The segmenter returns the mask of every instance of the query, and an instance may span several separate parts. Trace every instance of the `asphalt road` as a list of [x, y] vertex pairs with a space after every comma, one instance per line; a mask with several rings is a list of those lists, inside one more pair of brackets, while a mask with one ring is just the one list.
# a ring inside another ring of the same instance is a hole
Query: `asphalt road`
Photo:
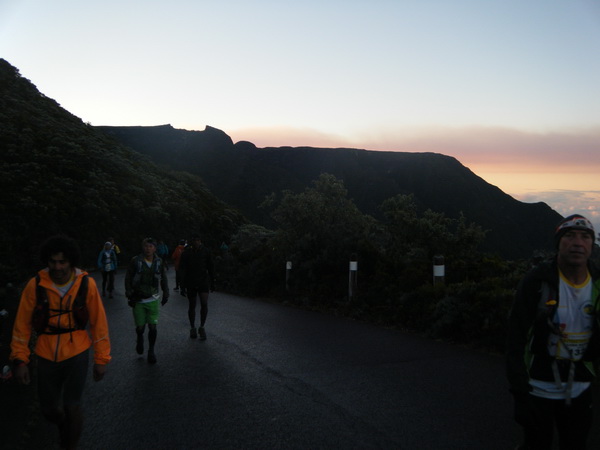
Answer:
[[[135, 335], [132, 314], [123, 295], [123, 271], [117, 275], [117, 296], [105, 302], [110, 328], [113, 358], [105, 379], [98, 383], [88, 380], [84, 401], [86, 419], [80, 449], [437, 449], [476, 450], [513, 449], [519, 438], [519, 430], [512, 421], [511, 402], [504, 376], [502, 357], [349, 320], [216, 292], [210, 295], [206, 341], [190, 340], [187, 316], [187, 300], [172, 290], [174, 273], [170, 270], [171, 300], [161, 308], [156, 353], [159, 362], [154, 366], [135, 353]], [[44, 422], [27, 439], [24, 448], [55, 448], [56, 431]]]

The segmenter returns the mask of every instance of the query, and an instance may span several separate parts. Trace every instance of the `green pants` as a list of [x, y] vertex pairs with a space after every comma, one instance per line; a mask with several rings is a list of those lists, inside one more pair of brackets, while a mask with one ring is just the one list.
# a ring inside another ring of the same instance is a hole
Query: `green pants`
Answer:
[[133, 314], [136, 327], [140, 327], [146, 324], [158, 324], [159, 308], [159, 301], [157, 300], [145, 303], [136, 303], [133, 309]]

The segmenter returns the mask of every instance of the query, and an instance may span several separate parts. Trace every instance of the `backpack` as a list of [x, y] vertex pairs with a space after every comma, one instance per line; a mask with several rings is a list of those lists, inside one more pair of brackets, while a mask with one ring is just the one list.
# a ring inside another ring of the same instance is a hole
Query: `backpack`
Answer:
[[[139, 293], [141, 281], [141, 276], [145, 269], [144, 268], [145, 263], [143, 254], [133, 257], [129, 267], [126, 282], [130, 287], [131, 291], [128, 295], [128, 297], [135, 297]], [[162, 273], [162, 259], [156, 255], [150, 267], [153, 276], [152, 281], [152, 288], [158, 288], [159, 284], [159, 279]], [[135, 265], [135, 269], [133, 269], [133, 265]]]
[[[153, 261], [151, 268], [154, 267], [154, 273], [158, 276], [161, 272], [161, 268], [162, 258], [158, 257], [156, 257]], [[144, 262], [142, 257], [136, 257], [136, 274], [141, 274], [143, 270], [143, 266]]]
[[[34, 309], [32, 320], [33, 329], [39, 334], [61, 334], [78, 330], [82, 330], [86, 328], [89, 318], [89, 314], [86, 303], [88, 288], [88, 275], [83, 276], [77, 294], [72, 302], [70, 310], [56, 309], [50, 308], [46, 290], [47, 289], [41, 286], [39, 273], [36, 277], [36, 305]], [[52, 312], [52, 317], [70, 313], [72, 311], [75, 322], [74, 327], [70, 328], [61, 328], [49, 327], [48, 324]]]

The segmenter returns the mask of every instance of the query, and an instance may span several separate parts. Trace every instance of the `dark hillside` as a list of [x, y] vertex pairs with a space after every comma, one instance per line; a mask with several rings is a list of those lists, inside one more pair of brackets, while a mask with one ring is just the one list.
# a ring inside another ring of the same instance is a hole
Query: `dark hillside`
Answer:
[[240, 208], [250, 220], [268, 226], [272, 225], [267, 211], [257, 208], [266, 196], [287, 189], [299, 193], [322, 173], [330, 173], [343, 180], [349, 194], [361, 211], [380, 218], [379, 207], [383, 201], [398, 194], [413, 194], [418, 205], [423, 209], [433, 209], [455, 219], [462, 212], [468, 220], [489, 230], [483, 249], [510, 258], [530, 257], [535, 250], [552, 249], [551, 229], [562, 217], [545, 203], [529, 204], [519, 202], [476, 175], [454, 158], [436, 153], [383, 152], [354, 149], [324, 149], [305, 147], [257, 148], [250, 142], [239, 142], [234, 145], [225, 133], [210, 127], [203, 131], [178, 130], [168, 126], [152, 127], [99, 127], [104, 131], [135, 150], [150, 156], [158, 163], [199, 175], [216, 195], [224, 201]]
[[5, 60], [0, 59], [0, 275], [6, 281], [16, 281], [24, 274], [30, 275], [33, 268], [38, 267], [37, 247], [41, 241], [50, 235], [61, 232], [76, 238], [82, 247], [86, 266], [92, 268], [104, 241], [110, 235], [115, 237], [129, 257], [139, 251], [141, 239], [150, 235], [171, 243], [195, 231], [207, 233], [207, 238], [217, 244], [229, 237], [244, 220], [239, 212], [229, 207], [212, 194], [198, 176], [159, 168], [150, 158], [126, 147], [66, 111], [55, 101], [45, 96]]

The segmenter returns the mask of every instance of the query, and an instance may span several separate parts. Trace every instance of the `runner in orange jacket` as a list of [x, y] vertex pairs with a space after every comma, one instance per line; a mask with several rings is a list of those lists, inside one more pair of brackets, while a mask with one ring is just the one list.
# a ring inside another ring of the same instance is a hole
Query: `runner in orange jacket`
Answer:
[[171, 256], [176, 273], [176, 285], [174, 289], [176, 291], [181, 288], [181, 295], [185, 295], [185, 289], [182, 284], [181, 276], [181, 272], [179, 272], [179, 267], [180, 261], [182, 254], [186, 247], [186, 242], [183, 238], [181, 241], [180, 239], [178, 246], [174, 250]]
[[[38, 334], [34, 352], [37, 356], [37, 372], [38, 394], [44, 416], [50, 421], [58, 425], [62, 447], [75, 449], [82, 429], [82, 416], [80, 402], [88, 370], [88, 349], [93, 346], [94, 352], [93, 380], [98, 381], [103, 378], [110, 356], [110, 344], [106, 314], [95, 281], [89, 275], [85, 303], [89, 316], [89, 329], [78, 329], [73, 311], [73, 304], [82, 285], [83, 278], [88, 273], [77, 268], [80, 258], [79, 249], [75, 241], [64, 236], [56, 236], [47, 240], [41, 247], [41, 259], [49, 266], [39, 272], [39, 286], [44, 289], [49, 307], [49, 318], [44, 322], [44, 331]], [[29, 341], [34, 331], [32, 321], [38, 298], [37, 281], [35, 276], [27, 284], [22, 294], [13, 330], [10, 358], [13, 362], [15, 379], [22, 384], [29, 384], [31, 380], [29, 369], [30, 357]]]

